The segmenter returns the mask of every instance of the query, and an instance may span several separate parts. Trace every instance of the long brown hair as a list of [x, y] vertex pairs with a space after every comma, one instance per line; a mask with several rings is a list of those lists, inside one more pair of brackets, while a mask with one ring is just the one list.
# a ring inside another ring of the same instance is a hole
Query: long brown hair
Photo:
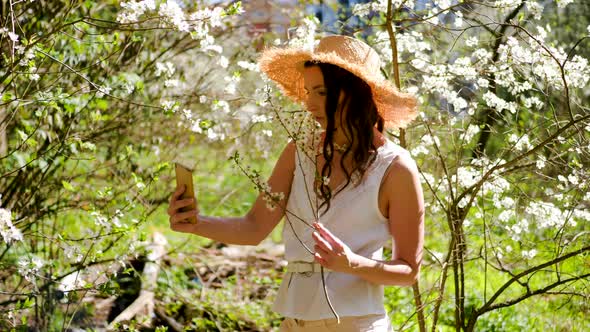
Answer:
[[[347, 107], [347, 112], [340, 112], [339, 122], [345, 125], [344, 133], [349, 143], [342, 154], [340, 165], [346, 175], [346, 183], [333, 195], [336, 195], [350, 184], [353, 174], [358, 173], [360, 180], [370, 165], [375, 161], [377, 155], [374, 143], [374, 132], [372, 128], [376, 127], [382, 134], [385, 122], [378, 112], [372, 96], [371, 88], [366, 82], [344, 69], [335, 65], [325, 63], [308, 61], [304, 64], [305, 68], [317, 66], [321, 69], [324, 80], [324, 85], [327, 91], [326, 102], [326, 109], [327, 127], [326, 127], [322, 153], [325, 160], [319, 179], [319, 184], [316, 188], [323, 200], [320, 208], [325, 207], [326, 212], [330, 207], [330, 201], [333, 196], [331, 189], [322, 179], [330, 177], [332, 170], [331, 164], [333, 160], [335, 119], [338, 108]], [[344, 165], [344, 161], [349, 154], [352, 154], [352, 168], [350, 172]], [[344, 100], [339, 104], [340, 91], [344, 91]]]

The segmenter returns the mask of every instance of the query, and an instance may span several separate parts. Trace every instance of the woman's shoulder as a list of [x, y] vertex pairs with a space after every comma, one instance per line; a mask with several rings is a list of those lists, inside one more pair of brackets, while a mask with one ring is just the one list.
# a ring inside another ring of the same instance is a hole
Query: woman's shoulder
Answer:
[[386, 137], [384, 137], [384, 142], [378, 149], [378, 154], [384, 158], [389, 159], [392, 161], [402, 156], [411, 160], [413, 160], [408, 150], [407, 150]]
[[415, 161], [412, 157], [409, 151], [397, 144], [388, 138], [386, 138], [384, 144], [379, 149], [379, 153], [384, 168], [386, 168], [384, 176], [387, 178], [396, 177], [414, 177], [419, 175], [417, 165]]

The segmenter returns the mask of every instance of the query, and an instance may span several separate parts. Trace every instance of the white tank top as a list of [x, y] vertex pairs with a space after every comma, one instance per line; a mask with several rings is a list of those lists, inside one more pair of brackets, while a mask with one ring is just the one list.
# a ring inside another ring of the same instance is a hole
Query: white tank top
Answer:
[[[323, 225], [350, 247], [352, 251], [359, 255], [378, 260], [382, 259], [383, 246], [391, 237], [388, 226], [388, 220], [381, 213], [378, 206], [378, 196], [380, 184], [386, 170], [393, 160], [401, 154], [408, 154], [406, 150], [386, 139], [385, 144], [378, 148], [376, 159], [366, 172], [363, 180], [356, 187], [352, 183], [331, 199], [331, 207], [319, 218]], [[307, 320], [316, 320], [334, 317], [325, 298], [320, 273], [313, 273], [308, 276], [298, 273], [286, 273], [284, 277], [272, 309], [286, 317]], [[331, 302], [339, 316], [357, 316], [373, 314], [385, 314], [383, 286], [374, 284], [354, 275], [331, 271], [325, 271], [326, 284]], [[314, 162], [307, 157], [298, 149], [295, 160], [296, 164], [291, 190], [287, 205], [288, 210], [311, 224], [315, 220], [314, 216], [316, 196], [313, 190], [315, 169]], [[289, 221], [303, 242], [313, 251], [314, 241], [311, 235], [313, 230], [287, 212], [283, 232], [283, 240], [285, 244], [285, 257], [287, 261], [299, 261], [314, 262], [313, 257], [301, 245], [293, 233]], [[309, 196], [305, 188], [309, 188]]]

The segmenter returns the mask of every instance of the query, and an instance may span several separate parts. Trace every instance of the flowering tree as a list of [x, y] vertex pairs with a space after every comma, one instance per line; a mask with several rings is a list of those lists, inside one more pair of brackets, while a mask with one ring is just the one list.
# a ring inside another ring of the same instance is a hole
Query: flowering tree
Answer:
[[[259, 72], [255, 64], [257, 53], [238, 16], [242, 11], [239, 3], [208, 6], [203, 3], [147, 0], [103, 4], [42, 1], [11, 1], [0, 9], [0, 224], [0, 267], [9, 274], [0, 274], [0, 310], [5, 318], [0, 327], [15, 327], [17, 316], [32, 317], [41, 329], [50, 325], [60, 292], [73, 300], [74, 294], [114, 291], [105, 279], [88, 277], [90, 267], [112, 272], [120, 265], [142, 253], [145, 234], [136, 232], [168, 195], [168, 163], [191, 146], [219, 146], [240, 163], [239, 155], [267, 155], [286, 136], [273, 128], [285, 127], [292, 139], [301, 140], [302, 107], [288, 102]], [[428, 205], [426, 224], [427, 251], [419, 284], [413, 288], [416, 310], [407, 310], [411, 292], [402, 288], [387, 288], [388, 305], [398, 329], [413, 328], [437, 330], [446, 327], [457, 330], [527, 328], [526, 321], [501, 327], [502, 319], [487, 319], [535, 296], [554, 297], [566, 305], [582, 305], [587, 298], [589, 213], [588, 177], [590, 121], [587, 92], [590, 75], [588, 64], [589, 17], [583, 17], [564, 28], [559, 15], [589, 7], [580, 0], [526, 1], [387, 0], [355, 6], [351, 20], [361, 23], [359, 32], [382, 56], [386, 75], [403, 89], [419, 95], [421, 116], [408, 130], [389, 133], [410, 151], [420, 166]], [[270, 33], [262, 37], [267, 44], [313, 47], [319, 21], [304, 16], [303, 11], [290, 13], [300, 24], [285, 41]], [[244, 168], [262, 191], [269, 191], [269, 205], [282, 196], [264, 185], [259, 171]]]
[[[21, 317], [35, 319], [31, 324], [45, 330], [54, 324], [68, 325], [69, 319], [53, 322], [57, 301], [65, 294], [74, 304], [89, 294], [117, 292], [105, 278], [142, 253], [146, 238], [141, 226], [167, 198], [171, 184], [159, 179], [179, 153], [195, 142], [220, 142], [266, 119], [251, 112], [239, 119], [233, 116], [237, 108], [255, 102], [255, 98], [232, 100], [242, 72], [251, 71], [254, 51], [252, 41], [234, 37], [245, 33], [236, 17], [242, 13], [240, 2], [209, 6], [202, 3], [180, 4], [174, 1], [148, 1], [96, 4], [92, 2], [10, 1], [0, 12], [0, 161], [0, 265], [7, 274], [0, 275], [1, 329], [14, 327]], [[270, 141], [268, 136], [241, 135], [241, 141], [256, 140], [261, 155]], [[240, 56], [238, 64], [228, 60]]]

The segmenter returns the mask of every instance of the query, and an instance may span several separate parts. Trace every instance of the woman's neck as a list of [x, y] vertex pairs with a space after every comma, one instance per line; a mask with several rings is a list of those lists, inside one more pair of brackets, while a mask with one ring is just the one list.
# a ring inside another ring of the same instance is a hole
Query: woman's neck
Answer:
[[[339, 152], [344, 152], [351, 145], [350, 142], [342, 130], [336, 130], [333, 135], [332, 140], [334, 145], [334, 149]], [[385, 136], [375, 128], [373, 128], [373, 145], [378, 149], [381, 145], [385, 144]], [[319, 146], [320, 150], [322, 148], [325, 137], [325, 131], [321, 136], [321, 141]], [[357, 147], [353, 146], [352, 145], [351, 150], [353, 150]]]

